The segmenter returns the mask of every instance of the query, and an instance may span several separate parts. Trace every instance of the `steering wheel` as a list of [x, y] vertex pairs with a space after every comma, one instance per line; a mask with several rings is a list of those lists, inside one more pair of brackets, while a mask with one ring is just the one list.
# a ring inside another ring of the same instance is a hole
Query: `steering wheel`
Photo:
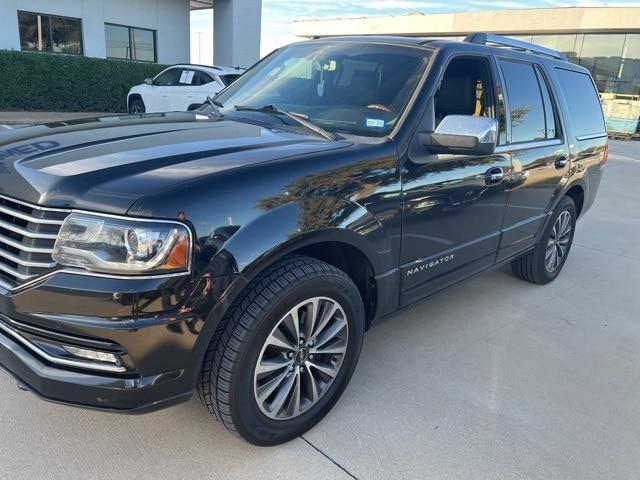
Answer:
[[366, 106], [368, 109], [379, 110], [390, 113], [392, 112], [392, 109], [389, 107], [385, 105], [379, 104], [370, 104]]

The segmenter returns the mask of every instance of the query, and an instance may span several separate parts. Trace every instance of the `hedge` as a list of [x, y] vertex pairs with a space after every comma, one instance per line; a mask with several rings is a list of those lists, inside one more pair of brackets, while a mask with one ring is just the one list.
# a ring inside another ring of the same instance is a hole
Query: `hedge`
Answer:
[[126, 96], [131, 87], [142, 82], [145, 78], [154, 76], [167, 66], [121, 60], [92, 58], [81, 56], [32, 52], [0, 51], [0, 111], [8, 111], [119, 112], [126, 112]]

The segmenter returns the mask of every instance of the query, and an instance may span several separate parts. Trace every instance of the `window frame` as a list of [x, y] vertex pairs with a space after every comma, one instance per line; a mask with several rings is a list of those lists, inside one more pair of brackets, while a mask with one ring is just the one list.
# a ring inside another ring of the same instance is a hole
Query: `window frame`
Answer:
[[[129, 48], [129, 58], [113, 57], [106, 55], [106, 58], [112, 59], [134, 61], [144, 63], [158, 63], [157, 31], [153, 29], [109, 22], [104, 22], [104, 27], [109, 26], [125, 28], [128, 30]], [[153, 33], [153, 55], [154, 59], [152, 61], [148, 60], [140, 60], [136, 58], [130, 58], [135, 50], [135, 39], [134, 30], [141, 30]], [[105, 30], [105, 53], [107, 49], [106, 27]]]
[[[542, 67], [542, 65], [536, 63], [533, 68], [536, 72], [536, 76], [538, 77], [538, 82], [542, 81], [548, 93], [556, 129], [556, 136], [552, 138], [548, 138], [545, 140], [560, 140], [564, 143], [565, 138], [564, 125], [558, 104], [558, 99], [552, 87], [551, 79]], [[547, 119], [547, 107], [546, 107], [543, 93], [542, 98], [542, 103], [545, 109], [545, 124]], [[549, 126], [545, 125], [548, 136]], [[542, 89], [542, 85], [540, 85], [540, 89]]]
[[[597, 87], [597, 85], [590, 71], [583, 72], [577, 69], [568, 68], [563, 66], [555, 66], [555, 70], [567, 71], [576, 74], [587, 76], [597, 97], [601, 112], [604, 130], [599, 133], [584, 134], [580, 135], [576, 130], [575, 122], [571, 121], [571, 137], [578, 141], [584, 141], [599, 138], [607, 137], [608, 133], [606, 123], [606, 119], [600, 98], [600, 93]], [[555, 71], [556, 75], [556, 80], [558, 84], [558, 87], [563, 96], [563, 100], [568, 110], [570, 108], [565, 94], [558, 74]], [[587, 68], [578, 66], [582, 68]]]
[[[83, 19], [81, 18], [62, 15], [42, 13], [24, 10], [17, 10], [18, 34], [20, 40], [21, 40], [20, 23], [20, 14], [25, 14], [34, 15], [37, 17], [51, 17], [69, 20], [79, 21], [79, 33], [80, 53], [57, 52], [52, 50], [31, 49], [23, 50], [21, 44], [20, 51], [46, 53], [64, 55], [84, 56], [84, 46], [83, 23]], [[39, 25], [43, 25], [41, 21]]]
[[[507, 143], [497, 147], [508, 147], [512, 151], [514, 146], [516, 150], [562, 144], [564, 143], [564, 130], [559, 122], [560, 118], [557, 99], [553, 90], [549, 88], [551, 84], [543, 66], [537, 61], [505, 55], [500, 55], [496, 57], [498, 71], [503, 87], [503, 91], [505, 107], [505, 112], [507, 124]], [[560, 125], [561, 134], [556, 133], [556, 137], [550, 139], [546, 138], [542, 139], [514, 142], [513, 141], [511, 110], [511, 100], [508, 91], [506, 79], [500, 61], [505, 61], [519, 63], [531, 66], [537, 83], [543, 108], [543, 115], [545, 123], [545, 137], [546, 135], [546, 117], [544, 107], [544, 100], [539, 81], [539, 74], [543, 74], [550, 97], [552, 106], [555, 110], [556, 129]], [[497, 150], [499, 154], [502, 150]]]

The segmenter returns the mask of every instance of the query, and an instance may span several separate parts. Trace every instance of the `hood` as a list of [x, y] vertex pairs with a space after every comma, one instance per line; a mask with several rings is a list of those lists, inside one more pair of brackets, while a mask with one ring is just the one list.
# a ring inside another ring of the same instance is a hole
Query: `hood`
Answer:
[[254, 125], [228, 119], [213, 119], [188, 112], [134, 116], [117, 116], [33, 126], [0, 133], [0, 194], [40, 205], [101, 211], [111, 213], [125, 213], [133, 203], [143, 197], [192, 179], [248, 165], [348, 146], [345, 142], [327, 141], [318, 137]]

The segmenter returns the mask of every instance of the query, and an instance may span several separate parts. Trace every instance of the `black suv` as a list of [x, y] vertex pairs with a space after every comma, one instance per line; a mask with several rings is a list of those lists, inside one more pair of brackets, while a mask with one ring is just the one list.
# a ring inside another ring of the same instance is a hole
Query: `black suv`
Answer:
[[185, 401], [197, 390], [205, 406], [231, 431], [258, 445], [276, 444], [297, 436], [318, 422], [339, 399], [357, 365], [364, 333], [372, 322], [471, 276], [510, 262], [515, 276], [540, 285], [557, 277], [569, 255], [577, 219], [593, 204], [607, 157], [605, 124], [596, 88], [587, 70], [568, 62], [560, 53], [493, 35], [473, 34], [463, 42], [395, 37], [350, 37], [315, 40], [281, 48], [261, 61], [232, 85], [194, 112], [136, 115], [33, 126], [0, 134], [0, 364], [24, 387], [48, 400], [119, 412], [145, 412]]

